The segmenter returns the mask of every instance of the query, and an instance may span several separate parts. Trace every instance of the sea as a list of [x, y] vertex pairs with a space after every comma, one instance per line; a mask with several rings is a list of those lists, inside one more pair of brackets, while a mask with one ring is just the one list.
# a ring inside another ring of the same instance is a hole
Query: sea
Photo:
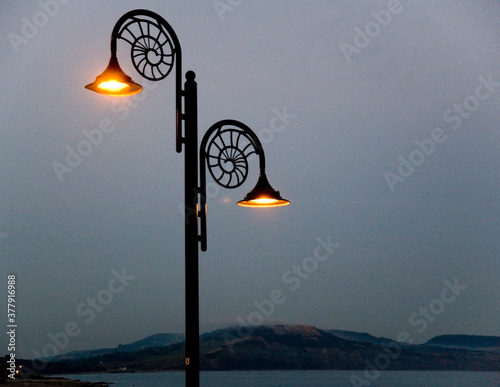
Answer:
[[[362, 371], [328, 371], [209, 371], [200, 373], [200, 387], [222, 387], [226, 386], [249, 387], [303, 387], [307, 386], [324, 387], [338, 386], [343, 387], [363, 386], [406, 387], [500, 387], [500, 372], [414, 371], [374, 371], [370, 373]], [[185, 372], [156, 372], [154, 373], [124, 373], [61, 375], [56, 375], [77, 380], [96, 382], [111, 382], [110, 387], [185, 387]]]

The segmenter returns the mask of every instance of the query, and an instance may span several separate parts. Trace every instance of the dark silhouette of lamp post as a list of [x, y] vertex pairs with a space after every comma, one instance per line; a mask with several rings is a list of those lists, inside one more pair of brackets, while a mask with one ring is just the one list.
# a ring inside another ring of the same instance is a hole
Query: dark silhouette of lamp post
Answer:
[[93, 91], [111, 96], [129, 96], [141, 92], [143, 87], [132, 81], [131, 77], [125, 74], [120, 67], [116, 56], [118, 39], [126, 40], [131, 46], [131, 57], [134, 67], [141, 76], [152, 81], [158, 81], [167, 77], [175, 65], [176, 91], [176, 151], [180, 153], [184, 144], [185, 160], [185, 317], [185, 355], [186, 387], [199, 387], [199, 295], [198, 242], [203, 252], [207, 250], [206, 203], [206, 171], [207, 167], [214, 180], [220, 185], [227, 188], [237, 188], [247, 179], [249, 155], [255, 154], [259, 157], [260, 173], [256, 186], [237, 205], [251, 207], [271, 207], [289, 205], [289, 201], [282, 198], [278, 191], [274, 190], [268, 182], [265, 171], [265, 158], [261, 142], [252, 130], [243, 123], [233, 120], [222, 120], [211, 126], [205, 134], [198, 152], [197, 113], [197, 86], [194, 72], [188, 71], [185, 76], [184, 90], [181, 86], [182, 66], [180, 43], [172, 27], [160, 16], [148, 10], [133, 10], [123, 15], [116, 24], [111, 35], [111, 58], [108, 66], [102, 74], [96, 77], [96, 81], [84, 87]]

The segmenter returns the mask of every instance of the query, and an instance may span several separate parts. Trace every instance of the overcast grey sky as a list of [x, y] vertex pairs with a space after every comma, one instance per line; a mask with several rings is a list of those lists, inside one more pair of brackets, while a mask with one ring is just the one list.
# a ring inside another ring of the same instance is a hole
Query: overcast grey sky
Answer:
[[[60, 337], [58, 353], [124, 344], [160, 332], [184, 332], [184, 277], [183, 178], [183, 155], [175, 153], [174, 74], [160, 82], [143, 81], [132, 67], [127, 43], [118, 43], [118, 58], [123, 69], [146, 90], [134, 98], [110, 99], [84, 89], [109, 63], [109, 36], [120, 15], [139, 7], [162, 15], [176, 31], [183, 50], [183, 71], [192, 70], [197, 73], [200, 137], [215, 122], [229, 117], [244, 122], [258, 134], [265, 148], [268, 180], [292, 205], [270, 210], [254, 210], [235, 206], [257, 181], [258, 167], [256, 160], [251, 165], [248, 181], [239, 189], [213, 191], [208, 200], [208, 251], [200, 254], [200, 315], [202, 331], [244, 323], [287, 323], [359, 331], [394, 339], [406, 337], [420, 343], [440, 334], [500, 335], [500, 198], [500, 34], [500, 4], [496, 1], [214, 1], [3, 1], [0, 6], [1, 81], [0, 106], [0, 267], [5, 295], [9, 272], [17, 276], [17, 356], [28, 357], [53, 351]], [[99, 129], [103, 137], [89, 148], [88, 136]], [[2, 320], [6, 319], [6, 297], [0, 297]], [[1, 352], [7, 353], [7, 336], [3, 334]], [[58, 176], [53, 165], [68, 167]], [[74, 334], [64, 343], [62, 331]]]

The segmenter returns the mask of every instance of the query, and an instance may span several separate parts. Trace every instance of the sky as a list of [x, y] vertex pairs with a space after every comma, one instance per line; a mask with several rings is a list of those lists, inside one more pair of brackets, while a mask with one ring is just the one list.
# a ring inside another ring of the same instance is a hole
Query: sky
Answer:
[[[236, 202], [254, 187], [259, 173], [257, 159], [250, 161], [248, 180], [238, 189], [219, 188], [209, 177], [208, 212], [208, 250], [200, 253], [200, 323], [202, 332], [233, 325], [306, 324], [320, 328], [350, 330], [419, 344], [439, 334], [500, 335], [500, 126], [500, 4], [496, 1], [313, 1], [125, 1], [6, 1], [0, 4], [1, 85], [0, 100], [0, 224], [1, 320], [7, 321], [7, 275], [16, 276], [15, 323], [16, 356], [26, 358], [126, 344], [155, 333], [184, 333], [184, 295], [183, 156], [175, 151], [175, 73], [160, 82], [145, 81], [133, 68], [128, 43], [118, 41], [118, 59], [123, 70], [145, 89], [140, 95], [116, 99], [84, 89], [108, 65], [110, 32], [120, 17], [131, 9], [144, 8], [163, 16], [175, 31], [182, 47], [182, 71], [194, 70], [198, 84], [198, 122], [200, 139], [210, 126], [221, 119], [236, 119], [251, 127], [264, 145], [269, 181], [292, 205], [264, 210], [237, 207]], [[0, 352], [7, 353], [9, 335], [1, 335]]]

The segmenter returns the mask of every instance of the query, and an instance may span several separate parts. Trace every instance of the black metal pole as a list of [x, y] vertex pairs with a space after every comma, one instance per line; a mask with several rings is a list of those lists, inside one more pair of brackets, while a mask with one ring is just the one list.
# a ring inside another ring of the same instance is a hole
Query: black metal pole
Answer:
[[185, 307], [186, 311], [185, 332], [185, 365], [186, 387], [199, 387], [199, 382], [200, 355], [199, 344], [199, 275], [198, 258], [199, 254], [198, 245], [198, 151], [197, 124], [197, 88], [194, 71], [187, 71], [184, 91], [185, 95], [185, 168], [185, 287]]

